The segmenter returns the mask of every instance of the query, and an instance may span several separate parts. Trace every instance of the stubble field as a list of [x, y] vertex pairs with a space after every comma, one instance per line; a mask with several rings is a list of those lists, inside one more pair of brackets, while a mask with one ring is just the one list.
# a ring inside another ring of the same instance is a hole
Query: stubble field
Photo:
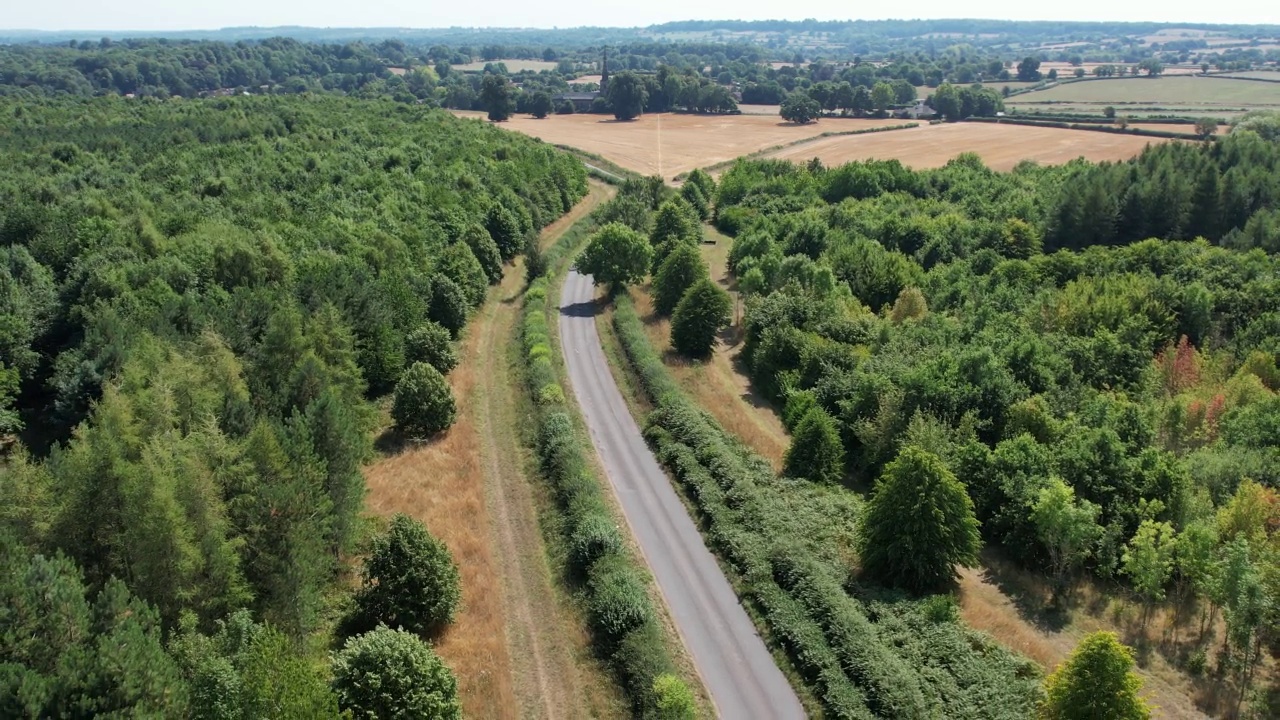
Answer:
[[[540, 120], [519, 114], [501, 125], [507, 129], [525, 133], [550, 143], [569, 146], [602, 156], [621, 167], [646, 175], [660, 175], [669, 180], [681, 173], [729, 160], [764, 149], [817, 137], [826, 132], [842, 132], [904, 124], [902, 119], [830, 119], [801, 126], [783, 122], [775, 113], [771, 115], [723, 115], [647, 114], [633, 121], [619, 123], [610, 116], [590, 114], [556, 115]], [[484, 119], [485, 113], [472, 111], [453, 111], [460, 116]]]
[[959, 123], [936, 125], [885, 133], [825, 138], [772, 153], [769, 157], [804, 162], [816, 157], [828, 166], [869, 159], [896, 159], [915, 169], [940, 167], [957, 155], [966, 152], [976, 152], [990, 168], [1009, 171], [1021, 161], [1028, 160], [1044, 164], [1062, 164], [1080, 156], [1093, 161], [1121, 161], [1135, 156], [1149, 143], [1166, 142], [1161, 139], [1111, 133], [989, 123]]

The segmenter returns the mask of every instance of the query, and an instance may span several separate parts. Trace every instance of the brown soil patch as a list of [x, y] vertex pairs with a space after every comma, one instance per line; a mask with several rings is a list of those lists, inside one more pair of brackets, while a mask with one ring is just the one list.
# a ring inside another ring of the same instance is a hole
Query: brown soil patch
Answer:
[[[525, 133], [554, 144], [565, 145], [602, 156], [621, 167], [646, 175], [660, 175], [669, 179], [681, 173], [729, 160], [763, 149], [815, 137], [827, 133], [904, 124], [901, 119], [827, 119], [805, 125], [795, 125], [783, 122], [775, 111], [768, 115], [728, 115], [648, 114], [630, 122], [620, 122], [609, 116], [590, 114], [555, 115], [540, 120], [521, 114], [501, 124], [505, 128]], [[453, 111], [461, 117], [483, 118], [485, 113], [474, 111]]]
[[825, 138], [772, 153], [769, 157], [804, 162], [816, 157], [829, 167], [857, 160], [878, 159], [896, 159], [915, 169], [936, 168], [963, 152], [977, 152], [990, 168], [1008, 171], [1024, 159], [1044, 164], [1060, 164], [1081, 157], [1094, 161], [1118, 161], [1132, 158], [1148, 145], [1168, 141], [1163, 139], [1101, 132], [989, 123], [956, 123], [935, 125], [884, 133]]

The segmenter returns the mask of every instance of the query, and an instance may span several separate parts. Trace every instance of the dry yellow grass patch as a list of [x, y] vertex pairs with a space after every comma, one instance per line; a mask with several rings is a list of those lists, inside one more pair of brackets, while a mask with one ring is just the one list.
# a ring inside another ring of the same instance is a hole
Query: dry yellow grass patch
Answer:
[[425, 444], [411, 446], [366, 468], [368, 510], [384, 517], [400, 512], [418, 519], [449, 547], [459, 567], [461, 578], [461, 607], [455, 622], [437, 642], [436, 650], [457, 675], [464, 716], [479, 718], [515, 718], [520, 716], [512, 686], [511, 661], [506, 647], [501, 580], [490, 546], [490, 521], [485, 501], [485, 476], [475, 415], [477, 403], [470, 402], [475, 385], [476, 349], [480, 333], [471, 332], [463, 346], [462, 361], [449, 377], [459, 408], [458, 420], [446, 435]]

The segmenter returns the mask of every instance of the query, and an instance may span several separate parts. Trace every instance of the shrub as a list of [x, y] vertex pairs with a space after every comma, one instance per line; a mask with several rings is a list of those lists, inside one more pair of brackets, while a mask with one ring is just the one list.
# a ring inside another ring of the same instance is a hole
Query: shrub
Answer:
[[732, 302], [728, 294], [708, 278], [697, 282], [688, 289], [678, 304], [672, 316], [671, 341], [674, 348], [686, 357], [699, 358], [708, 356], [711, 352], [720, 330], [729, 325], [731, 318]]
[[697, 708], [692, 690], [677, 676], [670, 674], [663, 674], [655, 678], [653, 684], [653, 693], [655, 697], [655, 719], [660, 720], [697, 720]]
[[589, 613], [593, 627], [610, 645], [616, 645], [631, 631], [651, 621], [653, 617], [653, 611], [642, 580], [637, 570], [620, 558], [603, 558], [592, 570], [588, 583], [589, 598]]
[[662, 263], [654, 277], [652, 287], [655, 312], [663, 316], [670, 316], [687, 290], [698, 281], [709, 279], [709, 274], [698, 248], [682, 243], [670, 253]]
[[396, 386], [391, 414], [399, 430], [410, 437], [426, 437], [448, 429], [456, 420], [456, 406], [451, 389], [443, 376], [435, 367], [423, 362], [416, 362], [406, 371]]
[[793, 390], [787, 396], [781, 420], [788, 433], [794, 433], [796, 428], [808, 413], [810, 409], [817, 407], [816, 397], [811, 390]]
[[788, 476], [808, 479], [815, 482], [838, 483], [843, 473], [844, 451], [834, 419], [820, 407], [811, 407], [795, 427], [791, 445], [786, 454], [784, 471]]
[[407, 632], [380, 627], [370, 632], [350, 639], [332, 660], [333, 688], [338, 697], [340, 707], [359, 718], [377, 718], [381, 720], [430, 718], [441, 720], [453, 720], [461, 718], [456, 679], [452, 672], [426, 643]]
[[434, 634], [452, 622], [460, 597], [459, 571], [447, 547], [431, 535], [420, 522], [402, 514], [396, 514], [387, 532], [374, 538], [370, 555], [364, 564], [363, 585], [356, 596], [357, 613], [371, 626], [377, 624], [406, 629], [419, 635]]
[[573, 527], [569, 540], [570, 554], [574, 566], [583, 571], [589, 570], [595, 561], [607, 555], [618, 553], [622, 547], [622, 539], [615, 521], [600, 502], [588, 504], [577, 512], [573, 522]]
[[449, 330], [438, 323], [429, 321], [416, 328], [406, 339], [407, 358], [410, 364], [420, 362], [429, 364], [442, 374], [447, 374], [458, 365], [458, 356], [452, 344]]

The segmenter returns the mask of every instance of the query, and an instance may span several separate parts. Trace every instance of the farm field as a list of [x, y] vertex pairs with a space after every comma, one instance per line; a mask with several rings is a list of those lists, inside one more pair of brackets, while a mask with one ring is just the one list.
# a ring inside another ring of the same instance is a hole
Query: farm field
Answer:
[[[556, 115], [540, 120], [527, 116], [516, 116], [502, 125], [508, 129], [524, 133], [554, 144], [565, 145], [602, 156], [621, 167], [646, 175], [660, 175], [669, 179], [681, 173], [739, 157], [759, 150], [816, 137], [824, 133], [846, 131], [903, 124], [901, 119], [831, 119], [801, 126], [783, 123], [775, 113], [768, 115], [721, 115], [649, 114], [630, 122], [619, 122], [608, 116], [589, 114]], [[457, 116], [483, 119], [485, 114], [477, 111], [453, 111]]]
[[997, 170], [1009, 170], [1025, 159], [1045, 164], [1061, 164], [1081, 156], [1094, 161], [1120, 161], [1136, 155], [1149, 143], [1166, 142], [1155, 138], [1078, 130], [983, 123], [960, 123], [929, 126], [887, 133], [831, 137], [772, 153], [768, 157], [804, 162], [816, 157], [829, 166], [865, 159], [896, 159], [914, 169], [938, 168], [960, 153], [977, 152], [988, 166]]
[[559, 63], [546, 61], [515, 59], [501, 59], [492, 61], [478, 61], [466, 64], [453, 65], [452, 69], [461, 72], [482, 72], [485, 66], [491, 63], [504, 63], [508, 71], [514, 73], [524, 71], [530, 71], [539, 72], [543, 70], [555, 70]]
[[1079, 104], [1148, 105], [1210, 108], [1219, 107], [1266, 107], [1280, 105], [1280, 86], [1243, 80], [1191, 77], [1166, 77], [1157, 79], [1129, 78], [1065, 84], [1019, 96], [1017, 106], [1068, 103]]
[[1267, 80], [1271, 80], [1276, 82], [1280, 82], [1280, 70], [1257, 70], [1227, 73], [1223, 77], [1234, 78], [1245, 78]]

